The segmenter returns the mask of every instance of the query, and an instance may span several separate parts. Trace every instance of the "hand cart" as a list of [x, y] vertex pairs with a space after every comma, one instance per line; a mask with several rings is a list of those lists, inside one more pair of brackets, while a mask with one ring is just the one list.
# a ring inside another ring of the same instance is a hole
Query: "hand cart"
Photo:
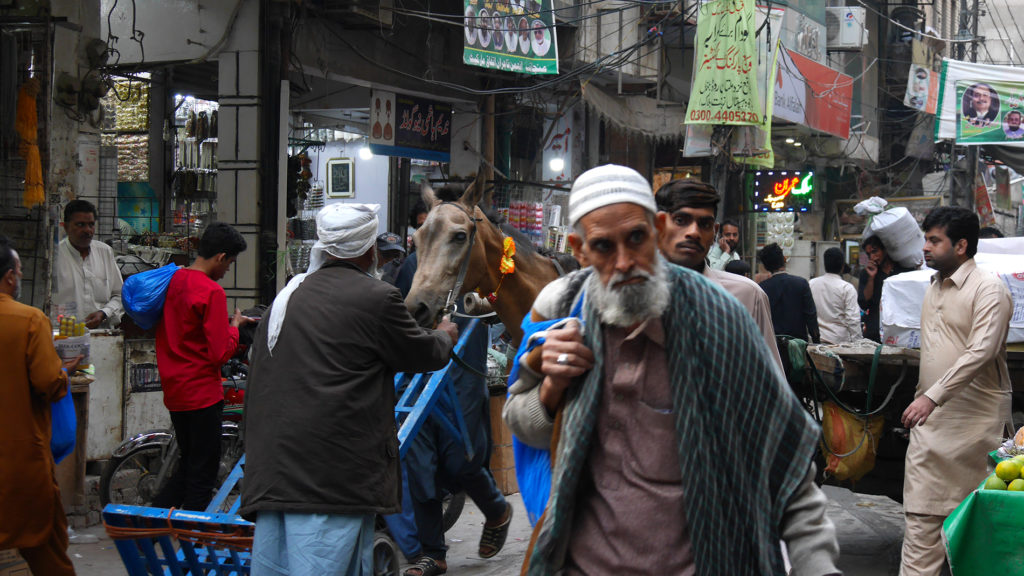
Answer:
[[[249, 574], [254, 524], [241, 518], [237, 513], [240, 502], [238, 483], [244, 475], [244, 454], [222, 485], [204, 512], [110, 504], [103, 509], [103, 519], [130, 576], [201, 574], [214, 574], [220, 576]], [[400, 396], [395, 410], [399, 428], [400, 455], [404, 456], [414, 438], [428, 417], [435, 416], [447, 431], [463, 442], [471, 458], [472, 448], [449, 371], [456, 361], [452, 359], [444, 369], [430, 374], [396, 374], [395, 384]], [[452, 354], [462, 356], [470, 336], [479, 327], [479, 320], [474, 319], [464, 329]], [[377, 544], [381, 537], [375, 538], [375, 574], [397, 574], [398, 566], [396, 557], [385, 566], [377, 566]], [[395, 545], [387, 538], [388, 547], [393, 550]]]

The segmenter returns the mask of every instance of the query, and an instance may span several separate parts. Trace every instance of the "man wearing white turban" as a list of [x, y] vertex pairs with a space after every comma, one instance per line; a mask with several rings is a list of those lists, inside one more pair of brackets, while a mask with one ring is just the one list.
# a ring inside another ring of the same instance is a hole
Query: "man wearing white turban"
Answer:
[[393, 379], [395, 372], [425, 372], [444, 368], [457, 335], [455, 325], [445, 319], [436, 331], [419, 327], [409, 313], [397, 288], [374, 278], [378, 205], [332, 204], [317, 215], [318, 241], [312, 250], [310, 272], [294, 277], [272, 304], [268, 321], [261, 325], [254, 340], [244, 414], [247, 460], [240, 513], [255, 523], [252, 575], [303, 574], [371, 574], [374, 515], [396, 513], [400, 508], [400, 479]]

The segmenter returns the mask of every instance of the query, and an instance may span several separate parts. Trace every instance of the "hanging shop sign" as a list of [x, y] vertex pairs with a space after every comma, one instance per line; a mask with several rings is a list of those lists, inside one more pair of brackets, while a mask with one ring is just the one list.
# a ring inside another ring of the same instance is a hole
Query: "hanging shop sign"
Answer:
[[980, 226], [996, 226], [994, 213], [986, 184], [981, 171], [975, 174], [975, 188], [974, 192], [975, 208], [979, 218]]
[[575, 175], [575, 168], [582, 163], [581, 135], [574, 131], [575, 123], [570, 113], [554, 119], [545, 120], [545, 134], [550, 134], [549, 138], [544, 144], [542, 155], [542, 181], [547, 182], [573, 182]]
[[751, 187], [752, 191], [751, 197], [753, 212], [809, 212], [813, 201], [814, 181], [814, 172], [792, 171], [758, 171], [753, 175]]
[[944, 59], [941, 72], [934, 139], [955, 139], [959, 144], [973, 145], [990, 143], [1007, 146], [1024, 147], [1024, 135], [1020, 131], [1020, 117], [1024, 95], [1024, 69], [1018, 67], [990, 65]]
[[955, 82], [959, 110], [956, 124], [957, 130], [956, 141], [961, 144], [1000, 144], [1024, 141], [1024, 82], [973, 82], [968, 80]]
[[826, 46], [827, 30], [823, 20], [819, 21], [800, 10], [806, 9], [820, 16], [820, 20], [825, 18], [824, 3], [819, 6], [800, 8], [796, 8], [794, 3], [790, 3], [789, 8], [786, 12], [779, 36], [783, 44], [802, 55], [823, 65], [826, 63]]
[[527, 74], [558, 74], [558, 62], [556, 31], [551, 0], [464, 0], [464, 49], [463, 60], [464, 64], [497, 70]]
[[444, 162], [450, 161], [452, 116], [453, 108], [451, 104], [392, 92], [373, 90], [371, 94], [369, 148], [374, 154], [415, 158]]
[[686, 123], [707, 124], [757, 125], [762, 123], [763, 113], [757, 82], [758, 45], [756, 35], [756, 12], [753, 0], [710, 0], [699, 7], [695, 44], [694, 79], [686, 117]]
[[771, 146], [771, 120], [773, 112], [774, 82], [776, 71], [776, 58], [780, 44], [777, 32], [782, 26], [785, 9], [758, 6], [755, 23], [758, 31], [758, 55], [757, 78], [758, 92], [761, 97], [759, 104], [763, 120], [761, 125], [735, 126], [731, 143], [731, 153], [741, 163], [766, 169], [774, 168], [774, 153]]
[[843, 139], [849, 138], [850, 123], [854, 82], [852, 78], [790, 50], [784, 48], [779, 50], [777, 74], [775, 80], [774, 105], [773, 114], [778, 118], [807, 126]]

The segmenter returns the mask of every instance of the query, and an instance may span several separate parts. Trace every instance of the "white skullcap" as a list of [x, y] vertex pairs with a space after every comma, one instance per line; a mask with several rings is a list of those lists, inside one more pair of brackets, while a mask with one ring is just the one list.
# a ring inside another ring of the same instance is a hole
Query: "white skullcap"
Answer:
[[630, 203], [635, 204], [654, 214], [658, 211], [651, 186], [643, 176], [631, 168], [610, 164], [593, 168], [580, 175], [572, 185], [568, 207], [569, 222], [572, 227], [585, 215], [599, 208], [619, 203]]
[[311, 250], [309, 267], [306, 272], [295, 276], [277, 296], [272, 306], [268, 327], [268, 348], [272, 354], [285, 319], [288, 305], [291, 295], [308, 276], [321, 268], [326, 260], [325, 253], [340, 259], [352, 259], [363, 255], [376, 244], [378, 221], [377, 214], [380, 208], [379, 204], [352, 204], [338, 203], [329, 205], [320, 210], [316, 217], [318, 239]]

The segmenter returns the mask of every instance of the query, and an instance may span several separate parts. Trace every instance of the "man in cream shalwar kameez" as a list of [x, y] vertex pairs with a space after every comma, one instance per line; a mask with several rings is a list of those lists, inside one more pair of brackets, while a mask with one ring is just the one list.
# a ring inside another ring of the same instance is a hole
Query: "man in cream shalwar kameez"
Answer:
[[1010, 416], [1010, 385], [1006, 362], [1006, 340], [1012, 305], [1009, 291], [997, 277], [977, 268], [973, 258], [977, 245], [977, 216], [962, 208], [942, 207], [933, 211], [925, 221], [927, 263], [938, 271], [926, 293], [922, 309], [920, 374], [916, 399], [903, 415], [903, 423], [911, 429], [905, 474], [904, 497], [906, 527], [901, 572], [902, 576], [939, 575], [946, 555], [941, 538], [941, 523], [986, 476], [986, 455], [1000, 443]]

